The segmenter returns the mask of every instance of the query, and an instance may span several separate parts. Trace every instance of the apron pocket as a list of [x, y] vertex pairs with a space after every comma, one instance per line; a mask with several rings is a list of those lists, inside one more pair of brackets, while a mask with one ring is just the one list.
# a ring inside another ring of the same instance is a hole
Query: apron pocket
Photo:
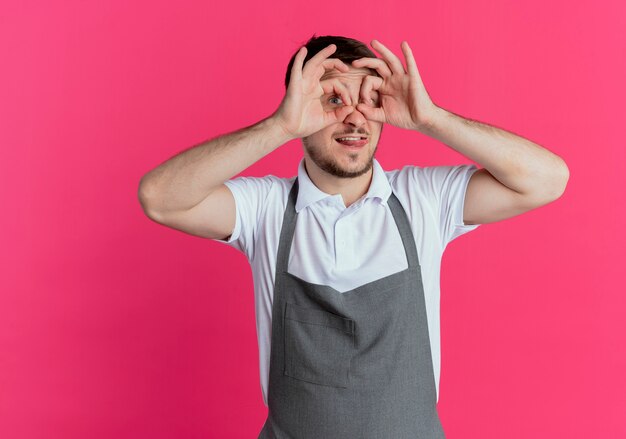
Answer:
[[306, 308], [292, 303], [286, 302], [284, 325], [284, 374], [293, 378], [313, 383], [329, 386], [348, 388], [350, 363], [355, 348], [354, 343], [354, 320], [319, 309]]

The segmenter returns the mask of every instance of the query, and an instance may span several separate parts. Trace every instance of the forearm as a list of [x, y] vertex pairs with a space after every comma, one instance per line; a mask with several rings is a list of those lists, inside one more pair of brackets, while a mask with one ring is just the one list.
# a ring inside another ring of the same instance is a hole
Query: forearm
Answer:
[[190, 209], [199, 203], [226, 181], [250, 166], [291, 139], [284, 132], [271, 116], [255, 124], [218, 137], [192, 147], [174, 156], [143, 176], [139, 186], [139, 198], [144, 209], [161, 212], [165, 212]]
[[524, 138], [499, 128], [476, 121], [464, 118], [438, 106], [429, 123], [418, 131], [440, 141], [484, 167], [499, 181], [511, 189], [528, 196], [541, 197], [558, 196], [564, 190], [569, 174], [566, 164], [559, 156]]

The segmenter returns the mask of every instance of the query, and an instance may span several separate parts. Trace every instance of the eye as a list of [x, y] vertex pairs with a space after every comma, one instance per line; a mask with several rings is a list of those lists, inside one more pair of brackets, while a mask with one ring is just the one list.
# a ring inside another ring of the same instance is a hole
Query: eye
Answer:
[[336, 95], [332, 96], [330, 99], [329, 97], [329, 101], [332, 101], [334, 99], [338, 99], [342, 102], [340, 97]]

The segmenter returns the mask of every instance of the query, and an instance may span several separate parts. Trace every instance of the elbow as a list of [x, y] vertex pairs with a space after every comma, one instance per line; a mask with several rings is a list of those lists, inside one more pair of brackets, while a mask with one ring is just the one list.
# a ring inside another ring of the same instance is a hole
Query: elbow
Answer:
[[137, 195], [139, 203], [144, 213], [151, 219], [156, 220], [156, 214], [153, 207], [153, 198], [150, 194], [150, 190], [142, 179], [138, 186]]
[[569, 178], [569, 170], [566, 164], [559, 158], [560, 163], [556, 166], [550, 169], [549, 174], [543, 178], [539, 179], [535, 179], [533, 189], [527, 193], [528, 195], [528, 199], [532, 204], [535, 207], [541, 206], [557, 200], [564, 194]]
[[553, 178], [549, 182], [545, 184], [543, 192], [545, 198], [547, 202], [551, 202], [556, 200], [560, 198], [564, 193], [570, 176], [569, 169], [565, 163], [565, 162], [561, 160], [561, 164], [557, 167], [553, 173]]
[[558, 177], [556, 182], [554, 186], [554, 193], [557, 199], [561, 197], [565, 191], [570, 175], [569, 169], [565, 162], [561, 160], [562, 163], [559, 167]]

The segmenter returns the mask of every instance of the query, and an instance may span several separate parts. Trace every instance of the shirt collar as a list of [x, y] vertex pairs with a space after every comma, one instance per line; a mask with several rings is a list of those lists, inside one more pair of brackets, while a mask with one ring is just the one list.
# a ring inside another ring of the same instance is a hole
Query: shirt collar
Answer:
[[[314, 184], [308, 175], [305, 168], [305, 161], [302, 157], [298, 167], [298, 180], [299, 186], [298, 191], [298, 195], [295, 208], [297, 213], [306, 207], [328, 197], [334, 196], [322, 191]], [[374, 157], [373, 162], [373, 176], [368, 191], [363, 197], [363, 199], [371, 198], [378, 199], [380, 204], [386, 205], [389, 198], [392, 192], [391, 186], [385, 172], [379, 163]]]

